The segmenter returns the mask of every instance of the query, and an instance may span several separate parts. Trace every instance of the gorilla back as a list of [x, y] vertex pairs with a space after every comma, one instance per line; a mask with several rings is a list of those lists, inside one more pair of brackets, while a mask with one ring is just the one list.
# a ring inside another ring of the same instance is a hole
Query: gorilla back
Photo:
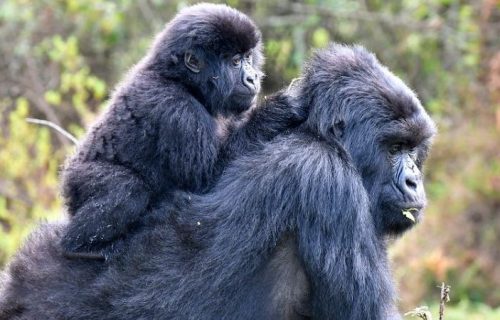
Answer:
[[[424, 206], [423, 199], [418, 190], [421, 178], [405, 156], [409, 154], [419, 169], [423, 164], [435, 126], [412, 92], [364, 49], [334, 45], [316, 54], [306, 67], [302, 81], [297, 90], [302, 102], [310, 106], [309, 118], [301, 126], [266, 143], [263, 149], [237, 158], [226, 169], [210, 193], [201, 195], [179, 192], [176, 201], [158, 205], [148, 216], [147, 226], [127, 242], [128, 247], [95, 277], [90, 263], [87, 274], [83, 268], [70, 269], [58, 256], [39, 257], [35, 254], [37, 241], [33, 240], [12, 264], [0, 307], [8, 315], [20, 314], [20, 319], [59, 313], [60, 318], [84, 319], [96, 316], [105, 319], [400, 319], [395, 307], [393, 285], [388, 267], [384, 235], [402, 231], [415, 223], [398, 211], [408, 206]], [[59, 271], [37, 278], [39, 259], [43, 259], [43, 267], [53, 266]], [[52, 290], [69, 292], [58, 300], [44, 301]], [[72, 289], [79, 277], [93, 278], [76, 291]], [[387, 193], [386, 184], [396, 185], [393, 193]], [[44, 291], [26, 290], [40, 284]], [[396, 151], [390, 148], [396, 141], [402, 145]], [[21, 259], [27, 268], [17, 268]], [[412, 212], [417, 223], [420, 212]], [[413, 151], [407, 150], [406, 143], [411, 143]], [[394, 179], [407, 174], [407, 179]], [[22, 280], [29, 278], [29, 285]]]
[[[67, 251], [94, 251], [106, 248], [105, 252], [112, 252], [118, 240], [140, 224], [140, 220], [159, 197], [164, 198], [175, 189], [201, 193], [211, 184], [230, 155], [231, 150], [241, 151], [250, 140], [269, 139], [280, 131], [280, 127], [288, 127], [293, 116], [287, 104], [270, 102], [256, 110], [251, 110], [259, 91], [262, 61], [260, 33], [251, 20], [240, 12], [223, 5], [199, 4], [181, 11], [157, 38], [149, 53], [129, 74], [127, 78], [116, 90], [107, 111], [93, 127], [72, 158], [66, 164], [63, 177], [63, 193], [71, 220], [62, 242]], [[248, 116], [250, 119], [247, 126], [241, 126]]]

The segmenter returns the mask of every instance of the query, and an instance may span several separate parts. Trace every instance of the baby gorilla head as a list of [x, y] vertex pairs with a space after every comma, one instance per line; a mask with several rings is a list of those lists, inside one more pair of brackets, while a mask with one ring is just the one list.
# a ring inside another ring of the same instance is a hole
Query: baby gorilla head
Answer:
[[436, 130], [434, 124], [413, 92], [398, 78], [378, 62], [374, 55], [359, 47], [349, 47], [333, 44], [329, 49], [318, 52], [305, 71], [301, 95], [307, 105], [312, 106], [307, 124], [312, 130], [327, 139], [336, 139], [345, 148], [350, 159], [363, 179], [363, 183], [370, 197], [371, 209], [379, 234], [399, 234], [414, 225], [421, 217], [421, 213], [426, 204], [426, 200], [421, 170]]
[[157, 37], [147, 64], [148, 68], [156, 70], [164, 77], [182, 82], [190, 91], [207, 109], [214, 116], [220, 115], [225, 116], [239, 114], [253, 106], [256, 101], [256, 97], [260, 90], [261, 69], [263, 61], [261, 50], [261, 34], [253, 22], [245, 15], [238, 11], [224, 5], [200, 4], [188, 8], [182, 11], [168, 24], [163, 32]]

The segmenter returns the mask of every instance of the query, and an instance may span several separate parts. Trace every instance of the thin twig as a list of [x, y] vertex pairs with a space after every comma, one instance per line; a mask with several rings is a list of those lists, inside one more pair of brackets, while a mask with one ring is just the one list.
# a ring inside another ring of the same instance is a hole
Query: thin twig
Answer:
[[47, 126], [55, 130], [70, 140], [75, 144], [78, 144], [78, 140], [72, 135], [68, 132], [58, 125], [52, 122], [45, 120], [36, 119], [32, 118], [26, 118], [26, 121], [30, 123], [38, 124]]
[[450, 295], [449, 297], [450, 290], [450, 286], [445, 284], [444, 282], [443, 282], [440, 287], [441, 289], [440, 300], [439, 319], [439, 320], [443, 320], [444, 319], [444, 315], [445, 303], [450, 301]]

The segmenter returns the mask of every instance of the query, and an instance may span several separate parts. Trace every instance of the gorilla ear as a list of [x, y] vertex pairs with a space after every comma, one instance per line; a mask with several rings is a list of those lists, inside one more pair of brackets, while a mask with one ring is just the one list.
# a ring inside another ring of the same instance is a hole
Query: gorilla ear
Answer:
[[334, 136], [341, 139], [344, 135], [345, 127], [346, 126], [344, 121], [342, 120], [337, 120], [330, 129]]
[[191, 50], [186, 51], [186, 52], [184, 56], [184, 60], [186, 67], [190, 70], [195, 73], [199, 73], [201, 70], [203, 66], [203, 64], [201, 60], [197, 58]]

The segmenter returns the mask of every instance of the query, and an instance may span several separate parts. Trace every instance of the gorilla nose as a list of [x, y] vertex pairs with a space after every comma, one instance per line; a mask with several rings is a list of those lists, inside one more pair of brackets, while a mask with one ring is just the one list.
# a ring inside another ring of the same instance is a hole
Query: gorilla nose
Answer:
[[245, 78], [244, 76], [244, 81], [243, 81], [245, 86], [253, 92], [256, 91], [255, 78], [251, 76], [246, 76]]
[[412, 201], [419, 200], [422, 195], [420, 194], [422, 190], [419, 186], [422, 182], [419, 174], [409, 173], [404, 176], [400, 184], [400, 187], [403, 194]]

